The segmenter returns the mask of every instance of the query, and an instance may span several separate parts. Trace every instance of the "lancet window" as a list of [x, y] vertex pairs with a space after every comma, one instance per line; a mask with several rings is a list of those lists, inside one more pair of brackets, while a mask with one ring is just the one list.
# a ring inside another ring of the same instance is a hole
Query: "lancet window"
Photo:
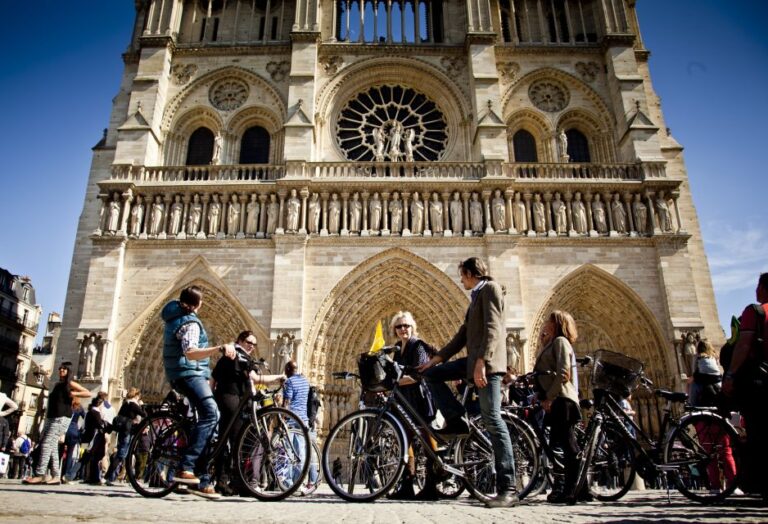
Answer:
[[246, 130], [241, 140], [239, 164], [265, 164], [269, 162], [270, 136], [267, 130], [259, 126], [255, 126]]
[[566, 136], [568, 141], [567, 146], [567, 151], [570, 162], [585, 163], [589, 163], [591, 160], [588, 140], [585, 135], [576, 129], [568, 129], [566, 132]]
[[521, 163], [533, 163], [538, 162], [536, 147], [536, 141], [531, 133], [523, 129], [516, 132], [513, 136], [513, 141], [514, 161]]
[[418, 44], [441, 43], [443, 39], [443, 7], [442, 0], [337, 0], [335, 4], [334, 33], [338, 41], [353, 43], [409, 44]]
[[214, 150], [214, 135], [212, 131], [205, 127], [200, 127], [193, 132], [190, 137], [188, 143], [186, 165], [207, 165], [212, 162]]
[[598, 10], [595, 0], [500, 0], [503, 41], [510, 43], [537, 44], [581, 44], [598, 42], [597, 30]]

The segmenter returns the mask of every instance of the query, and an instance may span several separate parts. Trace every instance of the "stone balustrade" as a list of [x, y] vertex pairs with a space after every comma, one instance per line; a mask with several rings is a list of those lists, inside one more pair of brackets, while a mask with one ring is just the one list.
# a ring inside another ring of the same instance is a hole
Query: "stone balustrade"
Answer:
[[264, 164], [242, 165], [172, 166], [157, 167], [122, 165], [113, 166], [111, 180], [138, 182], [211, 182], [234, 181], [271, 181], [287, 178], [332, 179], [355, 178], [373, 179], [391, 177], [421, 179], [444, 179], [477, 180], [488, 177], [494, 178], [501, 177], [517, 180], [584, 180], [607, 181], [639, 181], [666, 178], [664, 162], [647, 162], [628, 164], [562, 163], [438, 162], [291, 162], [284, 165], [268, 165]]

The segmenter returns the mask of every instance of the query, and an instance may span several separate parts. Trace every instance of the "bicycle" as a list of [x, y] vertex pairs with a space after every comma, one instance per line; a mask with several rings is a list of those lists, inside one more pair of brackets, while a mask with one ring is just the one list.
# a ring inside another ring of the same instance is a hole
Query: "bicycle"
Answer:
[[[389, 492], [402, 475], [408, 459], [408, 450], [411, 445], [408, 435], [412, 435], [426, 455], [433, 461], [437, 474], [447, 477], [454, 476], [461, 479], [470, 493], [481, 501], [491, 498], [496, 492], [493, 453], [491, 441], [474, 419], [469, 420], [470, 433], [465, 437], [443, 440], [408, 402], [399, 390], [398, 381], [404, 373], [414, 373], [411, 369], [403, 367], [385, 358], [362, 355], [359, 361], [360, 373], [340, 372], [333, 373], [334, 379], [359, 379], [363, 387], [370, 391], [390, 391], [380, 407], [358, 410], [342, 418], [330, 431], [323, 449], [322, 465], [326, 480], [335, 494], [348, 501], [372, 501]], [[531, 447], [527, 454], [536, 456], [532, 442], [527, 442]], [[443, 445], [433, 450], [432, 441]], [[370, 365], [376, 370], [365, 369]], [[368, 361], [375, 360], [372, 365]]]
[[627, 396], [641, 384], [649, 390], [653, 383], [643, 375], [643, 363], [624, 355], [606, 350], [599, 350], [595, 353], [592, 377], [594, 400], [594, 411], [586, 430], [586, 437], [574, 494], [579, 493], [585, 483], [599, 501], [612, 501], [620, 499], [629, 489], [637, 473], [647, 480], [658, 477], [666, 481], [669, 494], [668, 476], [672, 478], [677, 489], [689, 499], [704, 503], [718, 502], [731, 495], [738, 485], [738, 476], [735, 468], [740, 456], [738, 434], [729, 421], [711, 409], [686, 406], [684, 415], [678, 417], [673, 414], [672, 404], [685, 403], [688, 394], [661, 389], [654, 390], [655, 395], [666, 400], [661, 428], [657, 440], [647, 435], [621, 407], [616, 399]]
[[[262, 500], [280, 500], [290, 495], [300, 487], [309, 467], [310, 443], [308, 430], [299, 417], [289, 410], [273, 406], [263, 407], [268, 404], [275, 392], [256, 389], [249, 379], [251, 386], [250, 395], [244, 395], [238, 407], [238, 412], [249, 415], [236, 440], [235, 458], [242, 486], [253, 496]], [[188, 442], [195, 420], [195, 415], [181, 395], [172, 390], [159, 408], [139, 424], [129, 446], [126, 462], [126, 475], [133, 488], [144, 497], [157, 498], [164, 497], [176, 489], [177, 485], [173, 478]], [[208, 471], [212, 468], [216, 458], [227, 445], [234, 423], [234, 418], [204, 450]], [[256, 360], [238, 350], [238, 356], [246, 365], [246, 375], [253, 371], [260, 373], [267, 367], [263, 360]]]
[[316, 478], [314, 482], [311, 481], [309, 471], [304, 483], [298, 493], [303, 496], [310, 495], [316, 491], [322, 482], [322, 476], [320, 468], [320, 463], [321, 451], [316, 441], [312, 440], [311, 444], [310, 468], [315, 468]]

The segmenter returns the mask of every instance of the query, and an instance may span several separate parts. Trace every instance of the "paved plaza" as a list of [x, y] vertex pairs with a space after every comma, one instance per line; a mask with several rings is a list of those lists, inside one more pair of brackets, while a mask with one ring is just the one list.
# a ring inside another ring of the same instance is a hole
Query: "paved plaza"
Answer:
[[20, 485], [18, 481], [1, 480], [0, 488], [0, 522], [27, 523], [93, 522], [102, 523], [156, 522], [161, 523], [244, 522], [339, 523], [425, 523], [458, 524], [479, 522], [488, 523], [524, 523], [689, 522], [768, 522], [768, 509], [757, 506], [755, 498], [737, 497], [720, 506], [704, 506], [691, 502], [674, 492], [669, 503], [664, 491], [631, 492], [617, 503], [587, 503], [572, 507], [547, 504], [542, 496], [512, 509], [487, 509], [465, 495], [457, 500], [430, 503], [381, 500], [374, 503], [347, 503], [327, 491], [305, 498], [296, 496], [281, 502], [264, 503], [254, 499], [230, 498], [212, 501], [188, 494], [173, 494], [164, 499], [145, 499], [135, 494], [129, 486], [88, 486], [80, 484], [42, 487]]

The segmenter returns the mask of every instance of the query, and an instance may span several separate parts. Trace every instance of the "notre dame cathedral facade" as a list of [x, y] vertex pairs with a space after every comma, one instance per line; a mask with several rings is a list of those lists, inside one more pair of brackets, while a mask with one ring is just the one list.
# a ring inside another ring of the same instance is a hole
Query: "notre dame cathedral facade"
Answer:
[[[137, 0], [134, 30], [124, 57], [125, 69], [105, 135], [96, 146], [77, 234], [58, 357], [77, 361], [80, 381], [93, 388], [108, 389], [116, 400], [127, 386], [141, 387], [147, 400], [158, 399], [166, 387], [160, 355], [162, 334], [161, 307], [189, 284], [201, 285], [207, 296], [200, 314], [214, 342], [230, 341], [244, 328], [257, 333], [260, 355], [278, 366], [281, 359], [294, 358], [323, 393], [325, 428], [357, 402], [353, 386], [332, 381], [331, 371], [354, 368], [356, 355], [369, 347], [376, 322], [404, 309], [414, 313], [421, 337], [437, 346], [448, 340], [462, 321], [469, 299], [458, 283], [457, 262], [479, 255], [506, 288], [508, 357], [520, 370], [531, 368], [543, 319], [555, 307], [572, 312], [580, 330], [577, 353], [608, 347], [642, 359], [656, 384], [681, 388], [692, 340], [722, 338], [709, 271], [680, 145], [669, 134], [649, 75], [648, 54], [640, 35], [634, 0]], [[634, 401], [643, 426], [656, 424], [656, 401], [640, 395]]]

